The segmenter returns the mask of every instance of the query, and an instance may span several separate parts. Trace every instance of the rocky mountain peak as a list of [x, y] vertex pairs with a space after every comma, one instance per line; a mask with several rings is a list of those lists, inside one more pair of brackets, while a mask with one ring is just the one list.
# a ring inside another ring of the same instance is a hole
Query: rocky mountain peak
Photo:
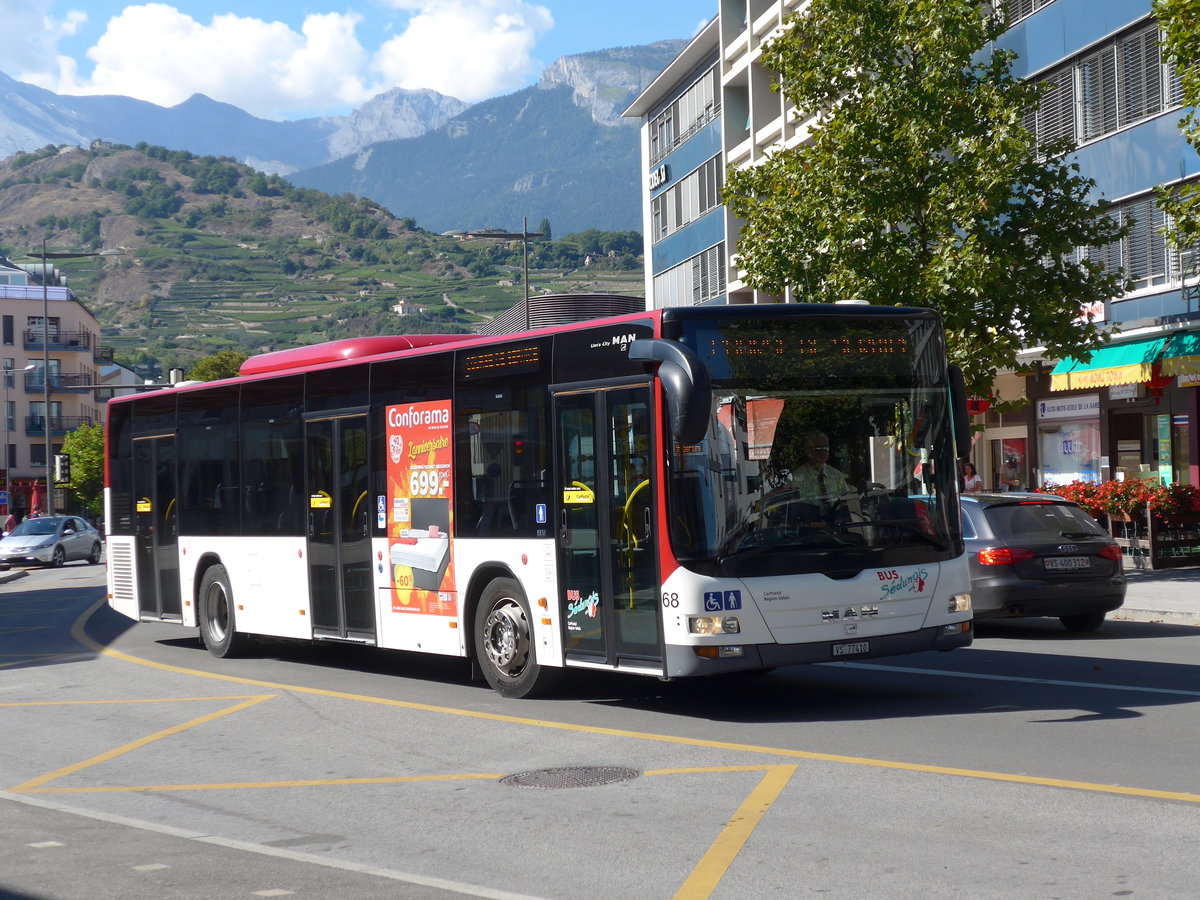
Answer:
[[637, 120], [623, 119], [621, 113], [635, 97], [652, 82], [688, 42], [679, 40], [667, 40], [643, 46], [619, 48], [561, 57], [543, 71], [537, 86], [544, 88], [566, 85], [572, 89], [575, 104], [589, 110], [595, 123], [611, 126], [637, 126]]

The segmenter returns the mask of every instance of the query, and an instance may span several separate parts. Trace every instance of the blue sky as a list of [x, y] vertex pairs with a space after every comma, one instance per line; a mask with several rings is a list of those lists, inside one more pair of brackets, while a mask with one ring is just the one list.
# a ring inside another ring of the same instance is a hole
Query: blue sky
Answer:
[[131, 4], [106, 0], [0, 0], [0, 21], [5, 22], [7, 39], [0, 69], [11, 77], [63, 94], [124, 94], [169, 107], [198, 92], [272, 120], [344, 113], [390, 87], [428, 88], [471, 102], [517, 90], [536, 81], [541, 70], [560, 56], [674, 38], [689, 38], [716, 12], [719, 0], [670, 0], [662, 4], [639, 0], [273, 0], [180, 0]]

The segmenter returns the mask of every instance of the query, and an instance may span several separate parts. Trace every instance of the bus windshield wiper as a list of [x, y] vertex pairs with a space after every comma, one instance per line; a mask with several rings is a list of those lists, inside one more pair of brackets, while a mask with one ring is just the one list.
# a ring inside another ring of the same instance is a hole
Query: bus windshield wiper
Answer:
[[728, 553], [717, 556], [717, 561], [722, 564], [734, 560], [743, 562], [749, 559], [774, 553], [827, 553], [831, 550], [847, 548], [862, 549], [858, 543], [843, 540], [832, 534], [827, 533], [821, 536], [827, 539], [823, 541], [789, 541], [766, 543], [735, 549]]
[[903, 519], [892, 519], [890, 520], [871, 520], [842, 522], [836, 523], [829, 527], [842, 528], [879, 527], [898, 527], [925, 540], [940, 550], [947, 550], [949, 545], [945, 540], [935, 535], [930, 534], [911, 520]]

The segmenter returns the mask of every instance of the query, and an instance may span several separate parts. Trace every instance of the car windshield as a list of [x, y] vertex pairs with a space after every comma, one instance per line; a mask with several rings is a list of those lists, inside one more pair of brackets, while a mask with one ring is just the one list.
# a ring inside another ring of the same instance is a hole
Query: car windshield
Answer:
[[900, 318], [829, 322], [779, 319], [771, 322], [698, 322], [684, 335], [709, 370], [713, 388], [713, 412], [705, 438], [694, 445], [675, 445], [668, 486], [672, 546], [682, 564], [703, 574], [737, 576], [818, 572], [851, 574], [869, 566], [916, 564], [952, 557], [961, 540], [947, 392], [939, 357], [940, 343], [932, 322]]
[[56, 533], [58, 523], [58, 519], [43, 518], [27, 519], [17, 526], [9, 535], [14, 536], [46, 536]]
[[1058, 541], [1064, 539], [1082, 540], [1092, 538], [1106, 538], [1107, 534], [1093, 518], [1079, 507], [1063, 503], [1027, 502], [988, 507], [985, 514], [992, 531], [1000, 538], [1006, 540], [1037, 540]]

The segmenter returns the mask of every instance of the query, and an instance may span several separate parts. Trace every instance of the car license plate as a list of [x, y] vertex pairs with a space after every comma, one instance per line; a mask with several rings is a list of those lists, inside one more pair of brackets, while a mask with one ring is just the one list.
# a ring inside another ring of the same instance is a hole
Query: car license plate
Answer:
[[869, 652], [870, 646], [868, 641], [857, 642], [834, 644], [832, 648], [832, 654], [834, 657], [864, 654]]
[[1072, 557], [1049, 557], [1044, 559], [1044, 567], [1049, 570], [1070, 570], [1085, 569], [1090, 567], [1090, 558], [1085, 556], [1076, 556]]

